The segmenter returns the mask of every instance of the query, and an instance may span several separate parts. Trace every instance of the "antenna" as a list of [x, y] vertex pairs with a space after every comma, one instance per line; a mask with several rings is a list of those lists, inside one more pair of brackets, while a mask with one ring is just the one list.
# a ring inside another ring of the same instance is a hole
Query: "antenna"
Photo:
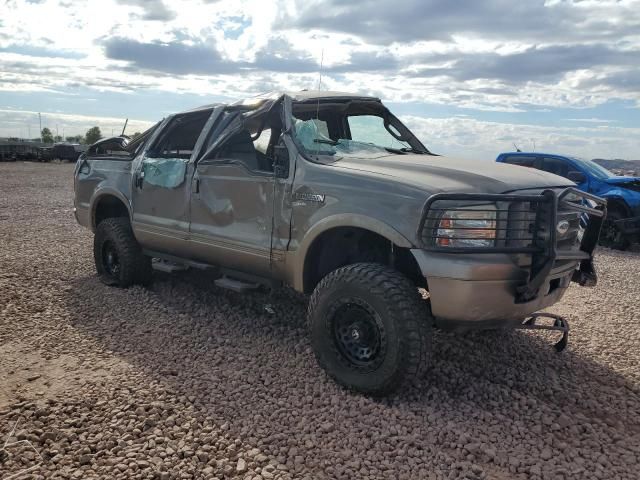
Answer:
[[513, 145], [516, 150], [516, 152], [521, 152], [521, 151], [514, 142]]
[[[319, 112], [320, 98], [319, 93], [321, 88], [322, 74], [323, 65], [324, 51], [324, 47], [321, 51], [321, 56], [319, 72], [319, 77], [317, 91], [318, 91], [317, 96], [317, 101], [316, 120], [315, 124], [317, 129], [317, 123], [319, 120]], [[318, 148], [316, 152], [316, 156], [319, 150], [319, 145], [318, 143]]]
[[127, 118], [124, 124], [124, 125], [121, 136], [124, 136], [125, 132], [128, 122], [128, 118]]
[[321, 52], [321, 56], [319, 73], [319, 77], [317, 91], [318, 89], [317, 106], [316, 119], [319, 119], [319, 105], [320, 103], [319, 92], [321, 88], [322, 76], [323, 63], [324, 51], [324, 47]]
[[317, 90], [319, 91], [321, 88], [322, 74], [323, 66], [324, 48], [321, 51], [321, 56], [319, 73], [319, 77]]

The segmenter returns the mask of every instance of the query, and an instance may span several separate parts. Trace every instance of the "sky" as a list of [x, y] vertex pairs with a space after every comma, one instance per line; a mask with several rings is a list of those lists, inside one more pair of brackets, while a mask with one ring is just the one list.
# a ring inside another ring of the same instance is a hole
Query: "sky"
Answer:
[[322, 64], [321, 88], [379, 96], [433, 152], [465, 159], [492, 160], [501, 152], [518, 148], [590, 157], [640, 159], [640, 0], [390, 0], [244, 0], [0, 0], [0, 136], [38, 136], [38, 111], [45, 126], [63, 136], [82, 134], [97, 124], [105, 135], [119, 134], [128, 117], [127, 133], [143, 130], [170, 113], [210, 103], [232, 101], [270, 91], [317, 89]]

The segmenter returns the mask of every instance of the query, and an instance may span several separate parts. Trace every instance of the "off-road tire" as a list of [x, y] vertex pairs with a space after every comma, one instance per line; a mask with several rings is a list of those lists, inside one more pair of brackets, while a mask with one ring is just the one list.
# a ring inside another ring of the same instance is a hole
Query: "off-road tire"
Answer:
[[[323, 278], [312, 294], [308, 309], [308, 320], [312, 346], [319, 365], [340, 385], [365, 394], [384, 395], [391, 393], [423, 372], [430, 362], [432, 347], [432, 329], [433, 321], [428, 302], [421, 298], [415, 286], [399, 272], [383, 265], [372, 263], [358, 263], [339, 268]], [[361, 305], [372, 313], [384, 332], [378, 365], [364, 368], [353, 363], [340, 347], [340, 335], [335, 333], [336, 312], [355, 304]]]
[[628, 249], [631, 243], [629, 239], [623, 235], [615, 225], [616, 221], [625, 218], [624, 213], [616, 208], [607, 211], [607, 215], [603, 223], [599, 241], [600, 245], [610, 248], [623, 251]]
[[[135, 284], [147, 285], [151, 283], [152, 275], [151, 259], [143, 254], [140, 246], [134, 236], [128, 218], [117, 217], [105, 219], [97, 226], [94, 238], [94, 258], [97, 272], [101, 281], [107, 285], [125, 288]], [[105, 250], [106, 246], [117, 255], [118, 265], [117, 271], [111, 271], [105, 260]]]

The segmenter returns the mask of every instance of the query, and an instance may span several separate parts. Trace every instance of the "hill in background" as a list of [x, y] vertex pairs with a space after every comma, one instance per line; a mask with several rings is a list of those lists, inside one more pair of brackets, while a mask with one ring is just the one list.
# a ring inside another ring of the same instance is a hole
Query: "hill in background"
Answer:
[[606, 168], [614, 173], [619, 175], [623, 175], [640, 176], [640, 160], [607, 159], [593, 159], [593, 161]]

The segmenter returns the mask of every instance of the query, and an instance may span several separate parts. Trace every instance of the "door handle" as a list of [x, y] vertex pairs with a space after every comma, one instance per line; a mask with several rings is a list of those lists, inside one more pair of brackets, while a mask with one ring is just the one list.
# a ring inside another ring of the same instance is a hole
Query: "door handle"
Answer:
[[142, 189], [144, 178], [144, 171], [140, 171], [136, 177], [135, 182], [135, 186], [141, 189]]
[[195, 180], [195, 193], [199, 193], [200, 191], [200, 180], [201, 179], [197, 178]]

